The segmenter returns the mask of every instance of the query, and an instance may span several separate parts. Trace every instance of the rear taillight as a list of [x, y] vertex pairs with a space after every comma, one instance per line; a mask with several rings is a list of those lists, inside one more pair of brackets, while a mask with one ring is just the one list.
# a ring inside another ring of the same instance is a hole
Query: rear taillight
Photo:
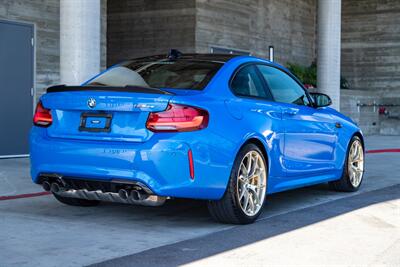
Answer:
[[146, 128], [154, 132], [178, 132], [193, 131], [202, 129], [207, 127], [209, 118], [208, 112], [202, 109], [195, 107], [188, 106], [175, 104], [169, 104], [167, 110], [159, 112], [154, 112], [150, 113], [146, 124]]
[[52, 123], [52, 116], [50, 110], [43, 107], [42, 103], [39, 101], [36, 107], [36, 109], [33, 120], [34, 125], [42, 127], [47, 127], [51, 125]]

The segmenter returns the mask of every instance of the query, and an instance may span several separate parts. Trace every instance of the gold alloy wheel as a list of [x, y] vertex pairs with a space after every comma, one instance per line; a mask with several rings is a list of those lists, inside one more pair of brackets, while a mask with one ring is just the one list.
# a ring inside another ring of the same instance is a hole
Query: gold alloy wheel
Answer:
[[354, 187], [358, 187], [360, 184], [362, 180], [364, 171], [364, 153], [362, 145], [360, 141], [359, 140], [355, 140], [351, 145], [348, 157], [348, 171], [350, 182]]
[[240, 206], [243, 212], [248, 216], [253, 216], [257, 214], [260, 210], [263, 204], [266, 192], [266, 187], [267, 177], [266, 170], [264, 162], [262, 155], [258, 152], [253, 150], [247, 153], [242, 160], [239, 169], [238, 173], [237, 186], [237, 194]]

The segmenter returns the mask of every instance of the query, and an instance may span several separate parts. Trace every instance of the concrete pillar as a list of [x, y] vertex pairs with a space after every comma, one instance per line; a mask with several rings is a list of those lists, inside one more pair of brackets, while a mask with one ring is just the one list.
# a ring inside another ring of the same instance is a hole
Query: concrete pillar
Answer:
[[317, 59], [317, 83], [318, 91], [326, 94], [331, 97], [333, 102], [332, 107], [339, 111], [340, 107], [340, 68], [341, 46], [341, 0], [318, 0], [318, 25], [317, 40], [318, 44]]
[[60, 0], [60, 79], [62, 84], [67, 84], [78, 85], [85, 81], [100, 71], [100, 8], [100, 0]]

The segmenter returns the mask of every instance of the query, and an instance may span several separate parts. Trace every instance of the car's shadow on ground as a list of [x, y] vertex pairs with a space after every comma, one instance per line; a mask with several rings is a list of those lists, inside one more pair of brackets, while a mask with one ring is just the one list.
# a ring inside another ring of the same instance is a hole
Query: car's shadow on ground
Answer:
[[[347, 198], [343, 198], [288, 212], [279, 214], [269, 218], [264, 217], [254, 224], [237, 227], [220, 231], [204, 236], [193, 239], [151, 249], [131, 255], [106, 261], [93, 266], [178, 266], [191, 263], [215, 255], [264, 240], [301, 228], [372, 205], [397, 199], [399, 198], [400, 189], [400, 185], [393, 186], [359, 194], [352, 194]], [[324, 190], [323, 187], [317, 187], [316, 190]], [[168, 258], [168, 264], [164, 261]]]
[[[99, 206], [93, 207], [78, 207], [68, 206], [60, 203], [51, 196], [36, 198], [28, 203], [25, 201], [14, 201], [12, 212], [33, 215], [44, 215], [48, 218], [61, 218], [64, 220], [76, 221], [78, 216], [80, 221], [84, 221], [102, 223], [112, 222], [113, 226], [123, 225], [132, 226], [143, 223], [161, 226], [173, 222], [178, 222], [177, 226], [185, 224], [189, 225], [208, 224], [219, 224], [213, 221], [209, 215], [206, 201], [187, 199], [169, 199], [163, 206], [153, 207], [102, 202]], [[333, 192], [329, 190], [326, 184], [319, 185], [268, 195], [266, 204], [260, 218], [270, 217], [307, 206], [313, 205], [349, 195], [344, 193]]]
[[[184, 220], [192, 220], [197, 223], [200, 218], [204, 219], [208, 219], [209, 215], [207, 207], [207, 201], [203, 200], [183, 199], [169, 199], [163, 206], [155, 207], [150, 207], [109, 203], [104, 202], [97, 208], [102, 209], [115, 209], [115, 212], [123, 216], [128, 212], [129, 213], [141, 214], [152, 217], [155, 221], [159, 218]], [[285, 212], [294, 209], [299, 205], [304, 206], [312, 205], [323, 201], [327, 201], [333, 197], [341, 197], [348, 196], [350, 194], [334, 192], [330, 190], [327, 184], [317, 185], [293, 190], [269, 195], [267, 195], [266, 203], [261, 218], [265, 217], [269, 217], [279, 213]]]
[[[216, 227], [220, 227], [218, 223], [214, 222], [209, 216], [205, 201], [185, 199], [174, 199], [168, 200], [164, 206], [158, 207], [148, 207], [109, 203], [104, 202], [100, 205], [96, 207], [71, 207], [60, 203], [51, 196], [7, 201], [0, 203], [0, 211], [5, 209], [9, 212], [20, 215], [26, 215], [39, 216], [44, 215], [48, 218], [62, 218], [68, 221], [76, 221], [79, 216], [79, 221], [97, 224], [111, 222], [116, 226], [124, 226], [131, 227], [136, 225], [143, 224], [158, 226], [168, 225], [172, 222], [177, 222], [176, 226], [183, 225], [199, 225]], [[393, 178], [381, 176], [382, 172], [389, 167], [396, 171], [385, 157], [371, 157], [367, 159], [372, 164], [383, 167], [374, 169], [370, 169], [360, 191], [355, 193], [342, 193], [329, 190], [327, 183], [269, 195], [267, 195], [267, 201], [260, 218], [269, 218], [280, 214], [334, 200], [351, 196], [378, 188], [385, 184], [392, 184], [396, 183], [396, 176]]]

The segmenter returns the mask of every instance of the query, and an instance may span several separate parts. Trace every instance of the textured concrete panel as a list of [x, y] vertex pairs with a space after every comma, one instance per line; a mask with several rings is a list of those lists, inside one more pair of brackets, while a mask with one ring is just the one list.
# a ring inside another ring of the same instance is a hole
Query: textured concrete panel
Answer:
[[343, 0], [342, 13], [342, 73], [349, 81], [352, 88], [357, 89], [393, 89], [400, 88], [400, 1], [396, 0], [387, 0], [383, 1], [377, 0]]
[[139, 0], [125, 0], [121, 1], [108, 1], [108, 33], [107, 37], [108, 57], [108, 66], [125, 59], [155, 54], [167, 54], [168, 50], [172, 48], [178, 49], [183, 52], [194, 52], [195, 42], [195, 15], [196, 13], [194, 0], [181, 0], [177, 1], [167, 0], [160, 1], [160, 0], [151, 1]]
[[257, 56], [268, 57], [268, 45], [274, 45], [276, 50], [276, 61], [285, 64], [289, 61], [308, 65], [315, 59], [315, 30], [316, 0], [303, 0], [299, 1], [291, 0], [257, 0], [233, 1], [223, 0], [209, 1], [205, 0], [167, 1], [120, 0], [122, 1], [108, 1], [108, 66], [123, 59], [154, 54], [165, 53], [171, 48], [177, 48], [184, 52], [210, 53], [212, 47], [216, 47], [247, 51]]
[[196, 22], [196, 51], [204, 53], [209, 52], [211, 47], [222, 47], [247, 51], [254, 55], [266, 58], [268, 57], [268, 47], [272, 44], [275, 48], [275, 60], [281, 64], [285, 64], [289, 61], [305, 65], [309, 65], [315, 58], [316, 18], [316, 0], [303, 0], [299, 1], [293, 0], [236, 0], [232, 1], [224, 0], [218, 0], [214, 1], [206, 0], [196, 0], [197, 13]]

